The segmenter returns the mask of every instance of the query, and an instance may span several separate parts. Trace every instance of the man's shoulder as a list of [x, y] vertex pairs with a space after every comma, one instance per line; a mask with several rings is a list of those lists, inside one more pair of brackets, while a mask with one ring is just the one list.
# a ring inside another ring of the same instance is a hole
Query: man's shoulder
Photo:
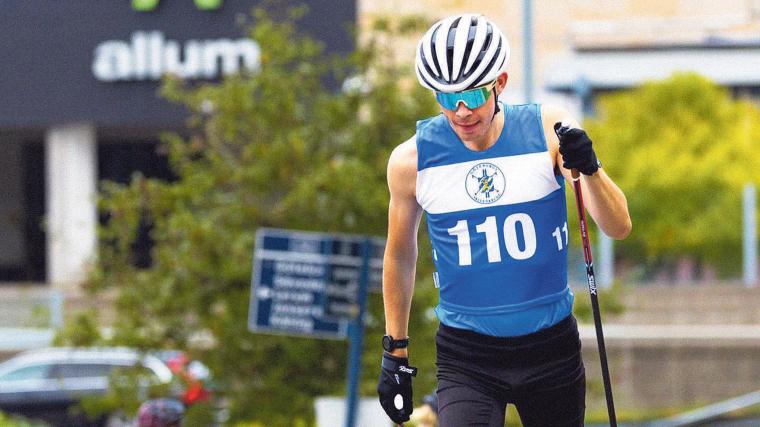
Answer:
[[395, 147], [390, 156], [389, 161], [389, 170], [391, 167], [404, 169], [413, 168], [416, 172], [417, 162], [417, 142], [416, 144], [417, 137], [415, 133], [412, 137]]
[[391, 192], [394, 197], [404, 196], [405, 197], [413, 198], [415, 194], [417, 167], [417, 154], [416, 135], [406, 141], [398, 145], [392, 152], [388, 161], [387, 174], [387, 178]]
[[562, 107], [550, 104], [541, 104], [540, 107], [542, 122], [545, 127], [553, 127], [556, 122], [561, 122], [570, 121], [574, 126], [579, 127], [577, 122], [569, 111]]

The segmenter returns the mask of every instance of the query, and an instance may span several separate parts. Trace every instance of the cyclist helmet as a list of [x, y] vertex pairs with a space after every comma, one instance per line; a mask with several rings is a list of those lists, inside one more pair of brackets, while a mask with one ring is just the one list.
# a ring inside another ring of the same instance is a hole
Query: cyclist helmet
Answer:
[[148, 400], [141, 405], [138, 412], [138, 427], [169, 427], [180, 426], [185, 410], [184, 405], [179, 401], [175, 399], [164, 398], [160, 399]]
[[416, 74], [420, 83], [426, 88], [440, 92], [458, 92], [482, 86], [495, 80], [506, 68], [510, 53], [508, 41], [497, 26], [481, 15], [473, 14], [465, 14], [446, 18], [434, 24], [421, 39], [418, 45], [416, 55]]

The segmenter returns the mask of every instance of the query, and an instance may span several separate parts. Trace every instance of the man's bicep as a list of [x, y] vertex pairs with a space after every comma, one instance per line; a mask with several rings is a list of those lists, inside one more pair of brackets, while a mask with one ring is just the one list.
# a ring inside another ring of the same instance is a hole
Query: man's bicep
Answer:
[[389, 205], [388, 226], [388, 246], [396, 251], [402, 252], [407, 256], [411, 256], [416, 249], [417, 234], [421, 216], [422, 210], [414, 198], [402, 197], [392, 195]]
[[422, 210], [416, 199], [416, 163], [412, 163], [412, 156], [402, 155], [392, 156], [388, 170], [388, 181], [390, 193], [390, 199], [388, 217], [388, 245], [395, 250], [404, 252], [413, 251], [416, 247], [417, 232], [421, 216]]
[[415, 142], [413, 138], [395, 148], [389, 159], [387, 173], [388, 185], [390, 193], [388, 234], [389, 240], [394, 240], [388, 244], [395, 244], [397, 238], [407, 242], [412, 241], [416, 242], [417, 229], [421, 216], [422, 209], [416, 200], [417, 155]]

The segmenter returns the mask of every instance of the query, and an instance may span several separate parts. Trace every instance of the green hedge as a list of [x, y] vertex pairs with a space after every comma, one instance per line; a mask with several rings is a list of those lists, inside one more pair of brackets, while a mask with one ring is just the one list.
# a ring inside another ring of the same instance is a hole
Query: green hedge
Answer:
[[20, 417], [10, 415], [0, 412], [0, 426], [7, 427], [46, 427], [47, 424], [36, 422], [31, 422], [27, 420]]

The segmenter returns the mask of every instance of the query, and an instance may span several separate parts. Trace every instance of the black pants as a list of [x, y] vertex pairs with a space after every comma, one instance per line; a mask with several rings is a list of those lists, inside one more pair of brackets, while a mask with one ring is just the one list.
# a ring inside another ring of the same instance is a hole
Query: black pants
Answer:
[[506, 404], [514, 404], [525, 427], [564, 426], [583, 426], [585, 407], [585, 372], [581, 356], [577, 325], [573, 316], [569, 316], [556, 325], [529, 335], [507, 338], [494, 337], [440, 325], [436, 338], [437, 349], [439, 418], [439, 427], [504, 427]]

